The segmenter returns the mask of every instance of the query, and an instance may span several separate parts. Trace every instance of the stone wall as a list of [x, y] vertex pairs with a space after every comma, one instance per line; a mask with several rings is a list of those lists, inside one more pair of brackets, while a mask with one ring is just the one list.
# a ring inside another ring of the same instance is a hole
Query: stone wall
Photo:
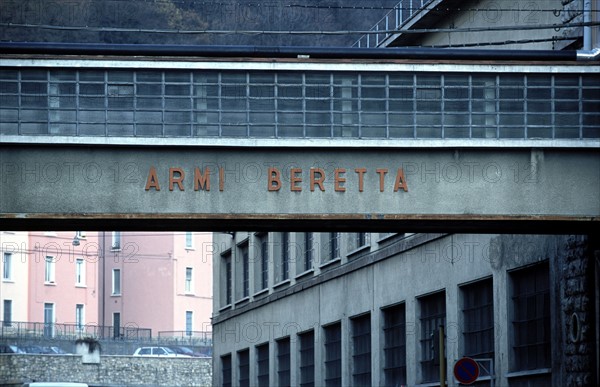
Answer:
[[25, 382], [42, 381], [51, 381], [82, 382], [87, 383], [91, 386], [116, 385], [123, 386], [210, 386], [212, 377], [212, 360], [208, 358], [160, 358], [121, 356], [102, 356], [100, 365], [82, 364], [81, 357], [76, 355], [38, 355], [26, 354], [20, 355], [0, 355], [0, 385], [21, 385]]
[[563, 259], [562, 280], [561, 289], [562, 323], [564, 328], [562, 348], [564, 348], [562, 362], [564, 375], [562, 382], [566, 386], [585, 386], [594, 385], [596, 376], [593, 372], [595, 365], [595, 320], [593, 303], [594, 297], [594, 256], [600, 253], [597, 248], [585, 237], [571, 237], [568, 241]]

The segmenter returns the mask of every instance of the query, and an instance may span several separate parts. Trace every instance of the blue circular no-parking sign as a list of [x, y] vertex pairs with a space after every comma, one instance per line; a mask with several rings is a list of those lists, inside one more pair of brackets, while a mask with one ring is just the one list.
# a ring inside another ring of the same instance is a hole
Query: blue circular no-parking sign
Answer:
[[456, 362], [454, 366], [454, 376], [459, 383], [469, 385], [476, 381], [479, 376], [479, 366], [476, 361], [471, 358], [465, 357]]

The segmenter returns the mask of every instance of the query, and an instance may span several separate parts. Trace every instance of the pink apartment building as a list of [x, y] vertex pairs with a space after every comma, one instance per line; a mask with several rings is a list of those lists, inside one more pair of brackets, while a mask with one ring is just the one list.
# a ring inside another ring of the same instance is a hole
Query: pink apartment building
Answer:
[[212, 234], [195, 232], [173, 232], [169, 233], [147, 232], [100, 232], [98, 236], [100, 244], [104, 246], [105, 257], [99, 264], [101, 294], [98, 313], [102, 325], [113, 327], [112, 335], [123, 335], [125, 327], [152, 328], [152, 336], [180, 336], [193, 335], [195, 331], [211, 331], [210, 320], [212, 308]]
[[27, 321], [28, 317], [28, 305], [27, 301], [29, 289], [28, 260], [28, 232], [20, 232], [0, 231], [0, 257], [2, 261], [0, 265], [0, 318], [4, 322], [3, 326], [9, 328], [12, 321]]
[[[75, 330], [81, 330], [85, 324], [98, 324], [98, 303], [99, 299], [98, 268], [99, 247], [97, 233], [73, 232], [29, 232], [28, 261], [29, 290], [27, 298], [28, 314], [26, 321], [75, 325]], [[64, 327], [47, 325], [45, 329], [64, 329]], [[51, 335], [57, 332], [44, 332]]]

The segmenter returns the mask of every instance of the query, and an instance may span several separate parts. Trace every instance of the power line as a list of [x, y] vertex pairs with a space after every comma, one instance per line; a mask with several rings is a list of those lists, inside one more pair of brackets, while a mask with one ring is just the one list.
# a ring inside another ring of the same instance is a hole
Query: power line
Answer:
[[359, 34], [363, 35], [394, 34], [398, 33], [405, 34], [448, 33], [467, 33], [478, 32], [544, 30], [552, 29], [559, 30], [564, 28], [596, 26], [600, 26], [600, 22], [579, 22], [578, 23], [506, 26], [480, 27], [452, 28], [417, 29], [405, 30], [393, 30], [363, 31], [341, 30], [330, 31], [318, 30], [297, 31], [285, 30], [208, 30], [154, 29], [109, 27], [90, 27], [35, 24], [15, 23], [0, 23], [0, 27], [15, 28], [34, 28], [54, 30], [64, 30], [97, 32], [126, 32], [149, 33], [190, 35], [201, 34], [224, 35], [242, 34], [243, 35], [350, 35]]
[[526, 44], [539, 43], [553, 41], [575, 40], [580, 37], [553, 37], [551, 38], [530, 39], [514, 40], [509, 40], [492, 42], [472, 43], [449, 44], [447, 45], [438, 45], [422, 46], [420, 47], [439, 48], [458, 48], [475, 47], [492, 46], [496, 46], [514, 44]]

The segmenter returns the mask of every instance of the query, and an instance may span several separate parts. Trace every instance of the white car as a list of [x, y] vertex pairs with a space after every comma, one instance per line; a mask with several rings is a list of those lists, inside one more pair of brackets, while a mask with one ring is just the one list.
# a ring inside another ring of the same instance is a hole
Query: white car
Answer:
[[146, 356], [159, 357], [157, 356], [166, 357], [191, 357], [186, 355], [179, 355], [169, 348], [167, 347], [141, 347], [137, 348], [133, 355], [134, 356]]

